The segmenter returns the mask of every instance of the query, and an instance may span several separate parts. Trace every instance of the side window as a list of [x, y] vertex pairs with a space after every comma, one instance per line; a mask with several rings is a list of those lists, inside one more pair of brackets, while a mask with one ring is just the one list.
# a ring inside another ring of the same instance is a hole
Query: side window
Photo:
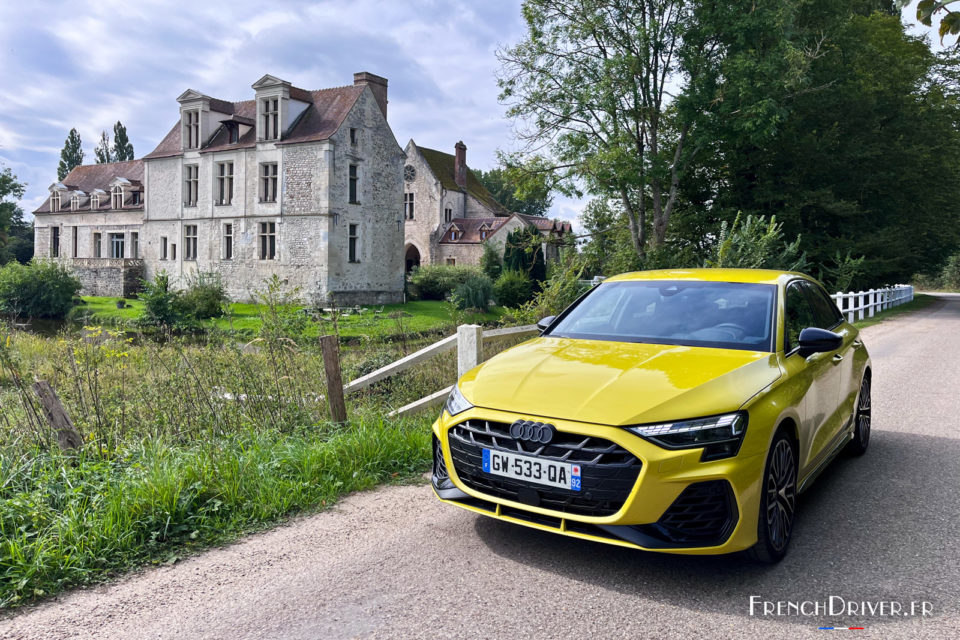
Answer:
[[788, 352], [798, 345], [800, 332], [805, 328], [816, 325], [816, 317], [809, 301], [803, 290], [802, 283], [798, 281], [790, 284], [786, 289], [785, 306], [785, 332], [784, 351]]
[[811, 282], [803, 282], [803, 286], [810, 300], [816, 318], [816, 322], [813, 326], [825, 329], [829, 329], [837, 324], [841, 320], [841, 316], [833, 301], [818, 286]]

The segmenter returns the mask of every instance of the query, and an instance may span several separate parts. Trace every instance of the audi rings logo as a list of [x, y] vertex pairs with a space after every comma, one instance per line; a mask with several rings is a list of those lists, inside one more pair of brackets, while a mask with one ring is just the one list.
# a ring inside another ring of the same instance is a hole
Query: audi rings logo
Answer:
[[530, 421], [518, 420], [510, 425], [510, 435], [515, 439], [532, 442], [538, 442], [542, 444], [549, 444], [552, 440], [555, 432], [555, 428], [552, 424]]

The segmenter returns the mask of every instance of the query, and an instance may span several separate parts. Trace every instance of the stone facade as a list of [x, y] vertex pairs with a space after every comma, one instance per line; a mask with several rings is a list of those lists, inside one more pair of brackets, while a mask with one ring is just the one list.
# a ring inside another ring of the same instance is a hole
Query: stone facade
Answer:
[[[123, 221], [139, 234], [139, 253], [147, 279], [164, 270], [175, 285], [184, 286], [199, 273], [219, 273], [231, 298], [245, 300], [274, 274], [300, 291], [303, 298], [316, 303], [365, 304], [397, 302], [403, 298], [403, 264], [402, 171], [405, 157], [386, 121], [386, 79], [360, 72], [351, 86], [309, 92], [268, 75], [253, 85], [255, 99], [233, 104], [189, 90], [179, 97], [181, 119], [153, 152], [143, 159], [144, 206], [135, 220]], [[38, 214], [36, 255], [50, 254], [50, 233]], [[119, 218], [77, 222], [81, 239], [108, 224], [118, 226]], [[104, 288], [85, 284], [85, 291]]]

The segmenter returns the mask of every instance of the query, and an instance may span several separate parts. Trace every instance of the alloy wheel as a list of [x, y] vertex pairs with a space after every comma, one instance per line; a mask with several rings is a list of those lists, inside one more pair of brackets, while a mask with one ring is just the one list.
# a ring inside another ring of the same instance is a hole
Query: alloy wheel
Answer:
[[870, 396], [871, 386], [869, 378], [865, 378], [862, 383], [857, 406], [856, 421], [857, 435], [861, 447], [865, 449], [869, 441], [871, 428], [871, 398]]
[[796, 465], [792, 447], [787, 439], [782, 439], [777, 442], [770, 461], [766, 486], [766, 519], [770, 544], [777, 551], [782, 551], [789, 542], [796, 505]]

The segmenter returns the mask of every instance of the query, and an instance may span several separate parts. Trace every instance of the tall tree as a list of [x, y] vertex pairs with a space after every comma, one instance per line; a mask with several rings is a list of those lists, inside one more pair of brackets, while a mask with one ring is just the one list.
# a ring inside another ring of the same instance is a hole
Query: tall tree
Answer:
[[26, 241], [26, 231], [30, 228], [29, 224], [24, 222], [22, 210], [17, 202], [24, 194], [26, 185], [18, 180], [9, 167], [5, 167], [0, 173], [0, 265], [14, 259], [21, 259], [25, 257], [29, 261], [29, 256], [24, 256], [27, 249], [32, 255], [32, 232], [29, 247], [25, 247]]
[[[743, 130], [766, 135], [779, 115], [776, 97], [800, 77], [793, 70], [803, 64], [803, 49], [782, 36], [791, 23], [792, 3], [760, 3], [744, 0], [727, 3], [675, 0], [526, 0], [522, 6], [529, 33], [518, 45], [498, 52], [503, 66], [499, 79], [502, 100], [509, 105], [508, 114], [517, 120], [517, 133], [530, 153], [549, 147], [549, 162], [545, 167], [562, 191], [577, 194], [582, 186], [598, 197], [619, 199], [636, 254], [645, 255], [649, 228], [654, 248], [665, 244], [680, 181], [701, 150], [689, 143], [698, 126], [713, 117], [734, 120]], [[758, 84], [778, 90], [771, 95], [750, 90]], [[733, 49], [739, 55], [734, 64], [726, 64]]]
[[58, 180], [63, 180], [66, 176], [74, 167], [82, 165], [84, 155], [80, 136], [76, 129], [72, 128], [69, 133], [61, 153], [57, 172]]
[[95, 156], [95, 160], [97, 164], [110, 163], [115, 161], [110, 148], [110, 139], [108, 135], [105, 131], [102, 131], [100, 140], [94, 150]]
[[129, 161], [134, 159], [134, 149], [132, 144], [129, 140], [125, 126], [119, 120], [114, 126], [113, 130], [114, 136], [112, 155], [115, 162]]
[[527, 215], [542, 216], [546, 215], [553, 201], [549, 186], [546, 181], [542, 180], [537, 184], [531, 185], [529, 179], [522, 184], [516, 182], [510, 172], [503, 168], [497, 167], [485, 172], [481, 170], [473, 171], [479, 180], [503, 206], [510, 211]]

